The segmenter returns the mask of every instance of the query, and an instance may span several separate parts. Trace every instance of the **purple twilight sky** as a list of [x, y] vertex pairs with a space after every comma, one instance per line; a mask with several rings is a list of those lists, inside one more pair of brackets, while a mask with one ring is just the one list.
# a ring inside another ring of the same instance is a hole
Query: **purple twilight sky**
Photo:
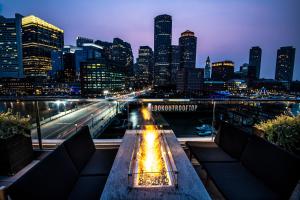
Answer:
[[261, 77], [274, 78], [277, 49], [281, 46], [296, 46], [296, 54], [294, 76], [294, 80], [300, 80], [300, 1], [295, 0], [183, 0], [65, 0], [0, 0], [0, 14], [10, 18], [17, 12], [23, 15], [33, 14], [65, 30], [65, 44], [75, 44], [75, 39], [78, 35], [111, 42], [115, 36], [129, 42], [132, 46], [135, 59], [140, 45], [148, 45], [153, 47], [154, 17], [160, 14], [170, 14], [173, 18], [173, 34], [172, 43], [177, 44], [180, 33], [188, 29], [194, 31], [198, 38], [197, 45], [197, 67], [203, 67], [207, 56], [211, 57], [212, 62], [227, 59], [234, 61], [237, 70], [241, 64], [248, 62], [249, 50], [251, 46], [260, 46], [263, 51], [262, 60]]

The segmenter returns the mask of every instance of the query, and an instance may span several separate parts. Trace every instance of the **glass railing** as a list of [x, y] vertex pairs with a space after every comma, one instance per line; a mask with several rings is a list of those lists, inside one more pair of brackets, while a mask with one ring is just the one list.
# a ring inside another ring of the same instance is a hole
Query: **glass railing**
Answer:
[[217, 100], [201, 99], [150, 99], [141, 99], [141, 100], [129, 103], [129, 120], [133, 129], [139, 129], [141, 122], [141, 108], [145, 107], [152, 111], [152, 115], [157, 126], [163, 129], [172, 129], [177, 137], [202, 137], [209, 136], [213, 131], [213, 121], [226, 121], [248, 132], [251, 132], [254, 125], [262, 121], [273, 119], [277, 116], [283, 115], [296, 116], [300, 114], [300, 101], [274, 100], [249, 100], [235, 100], [233, 99], [229, 100], [221, 99]]
[[22, 99], [8, 100], [2, 99], [0, 102], [0, 113], [12, 113], [15, 117], [15, 121], [22, 118], [27, 120], [30, 125], [31, 136], [34, 142], [38, 141], [42, 142], [42, 140], [65, 139], [77, 132], [82, 126], [88, 125], [94, 138], [103, 130], [104, 130], [113, 119], [117, 113], [118, 103], [101, 99], [94, 100], [86, 99], [49, 99], [45, 100], [37, 99]]
[[0, 102], [0, 112], [10, 112], [16, 115], [28, 118], [31, 125], [31, 136], [34, 142], [50, 140], [65, 139], [76, 133], [83, 126], [88, 125], [93, 139], [122, 139], [127, 129], [141, 129], [144, 124], [141, 109], [146, 108], [150, 111], [153, 119], [153, 123], [160, 129], [171, 129], [178, 138], [200, 138], [211, 137], [214, 132], [214, 121], [226, 121], [248, 132], [252, 132], [254, 125], [262, 121], [274, 118], [281, 115], [296, 116], [300, 114], [300, 100], [248, 99], [146, 99], [59, 99], [38, 99], [8, 100], [2, 99]]

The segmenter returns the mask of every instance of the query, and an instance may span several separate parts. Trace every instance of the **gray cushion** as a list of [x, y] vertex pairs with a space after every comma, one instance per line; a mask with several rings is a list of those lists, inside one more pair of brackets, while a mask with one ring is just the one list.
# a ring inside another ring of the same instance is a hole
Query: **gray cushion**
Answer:
[[229, 123], [223, 122], [221, 126], [221, 130], [219, 138], [219, 147], [220, 147], [233, 158], [240, 159], [240, 158], [245, 147], [248, 141], [248, 134], [242, 131]]
[[85, 177], [80, 177], [74, 187], [72, 192], [70, 193], [69, 200], [99, 200], [101, 196], [101, 194], [104, 188], [107, 178], [107, 176], [83, 176]]
[[67, 198], [78, 178], [78, 171], [69, 157], [63, 145], [61, 145], [55, 150], [40, 162], [32, 168], [12, 185], [9, 189], [8, 193], [12, 198], [14, 200], [25, 200], [23, 199], [38, 200], [42, 199], [45, 200], [51, 200], [55, 199], [58, 200], [67, 199]]
[[109, 175], [109, 173], [113, 164], [115, 157], [117, 153], [118, 149], [97, 149], [81, 172], [82, 177], [83, 176], [90, 175]]
[[269, 185], [269, 187], [281, 194], [283, 198], [289, 198], [298, 181], [300, 178], [300, 161], [299, 157], [297, 157], [270, 143], [263, 139], [256, 136], [252, 136], [249, 141], [249, 142], [244, 151], [241, 160], [244, 166], [264, 182]]
[[88, 126], [84, 126], [74, 135], [63, 143], [64, 144], [69, 155], [79, 172], [80, 171], [81, 171], [95, 151], [95, 147], [89, 131], [89, 127]]
[[226, 199], [235, 200], [242, 200], [240, 199], [247, 200], [271, 200], [280, 199], [280, 196], [269, 188], [261, 181], [252, 174], [244, 167], [239, 163], [204, 163], [203, 165], [212, 180], [225, 197]]
[[202, 144], [202, 142], [188, 142], [187, 144], [190, 150], [197, 160], [197, 161], [201, 163], [206, 162], [238, 162], [238, 160], [234, 159], [215, 144], [207, 145], [206, 143]]

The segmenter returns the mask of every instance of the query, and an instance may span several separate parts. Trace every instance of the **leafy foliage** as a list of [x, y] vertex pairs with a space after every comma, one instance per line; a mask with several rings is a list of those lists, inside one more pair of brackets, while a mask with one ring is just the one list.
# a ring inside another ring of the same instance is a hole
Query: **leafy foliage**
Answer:
[[267, 139], [267, 140], [280, 146], [290, 152], [296, 152], [296, 150], [299, 150], [300, 146], [300, 115], [296, 117], [292, 117], [284, 115], [279, 115], [281, 116], [278, 116], [274, 119], [259, 123], [259, 124], [255, 125], [255, 127], [259, 130], [263, 131], [263, 137]]
[[14, 115], [14, 114], [10, 112], [6, 112], [4, 113], [0, 113], [0, 138], [8, 138], [13, 136], [16, 134], [21, 134], [25, 136], [30, 137], [26, 131], [31, 128], [30, 127], [29, 118], [22, 117], [18, 114]]

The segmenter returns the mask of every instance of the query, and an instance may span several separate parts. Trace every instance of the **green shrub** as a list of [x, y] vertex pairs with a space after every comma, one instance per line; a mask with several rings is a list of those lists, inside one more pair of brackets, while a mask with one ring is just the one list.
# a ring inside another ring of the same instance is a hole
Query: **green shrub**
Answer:
[[3, 139], [11, 137], [16, 134], [21, 134], [30, 137], [30, 136], [26, 130], [30, 129], [30, 127], [29, 118], [22, 117], [18, 114], [14, 115], [14, 114], [10, 112], [5, 112], [7, 113], [0, 113], [0, 138], [4, 138]]
[[281, 116], [278, 116], [274, 119], [259, 123], [254, 127], [263, 132], [262, 136], [267, 139], [267, 140], [280, 146], [287, 150], [287, 151], [295, 153], [295, 152], [299, 151], [300, 145], [300, 116], [294, 117], [292, 117], [284, 115], [279, 115]]

